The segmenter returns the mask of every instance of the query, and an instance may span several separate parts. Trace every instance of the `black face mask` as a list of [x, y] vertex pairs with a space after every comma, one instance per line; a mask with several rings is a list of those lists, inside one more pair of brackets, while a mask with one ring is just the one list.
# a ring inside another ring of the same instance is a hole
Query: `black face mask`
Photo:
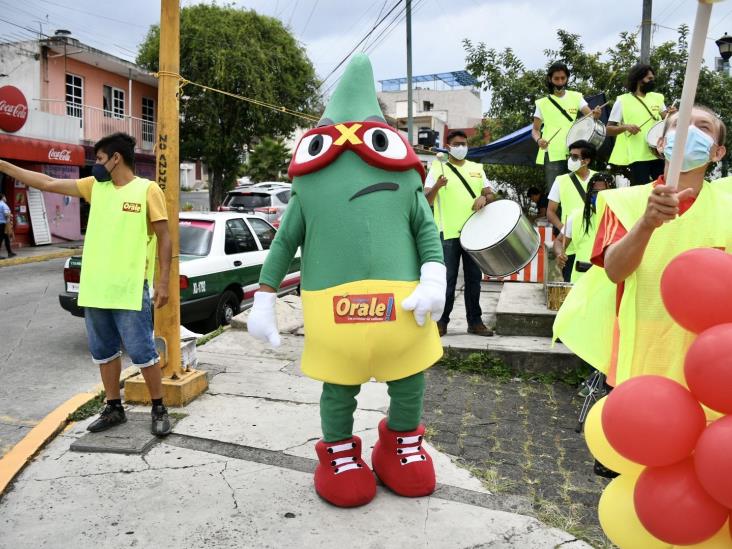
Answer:
[[640, 88], [643, 93], [647, 93], [653, 91], [655, 88], [655, 81], [651, 81], [642, 83]]
[[553, 85], [553, 90], [559, 92], [565, 89], [566, 85]]

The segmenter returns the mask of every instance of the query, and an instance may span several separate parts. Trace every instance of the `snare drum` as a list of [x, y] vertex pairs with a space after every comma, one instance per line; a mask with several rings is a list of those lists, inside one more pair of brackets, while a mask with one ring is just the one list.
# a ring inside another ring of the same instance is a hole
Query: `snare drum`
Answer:
[[461, 229], [460, 244], [476, 262], [484, 274], [495, 277], [504, 277], [519, 271], [533, 260], [540, 246], [540, 235], [523, 213], [519, 204], [510, 200], [499, 200], [489, 204], [472, 215]]
[[606, 129], [604, 124], [600, 121], [595, 119], [591, 116], [586, 116], [574, 123], [568, 131], [566, 144], [568, 148], [577, 141], [584, 140], [594, 146], [598, 151], [604, 142], [606, 135]]
[[663, 135], [665, 121], [662, 120], [654, 124], [649, 130], [646, 136], [646, 140], [649, 147], [652, 153], [659, 158], [663, 157], [659, 153], [657, 149], [657, 145], [659, 140]]

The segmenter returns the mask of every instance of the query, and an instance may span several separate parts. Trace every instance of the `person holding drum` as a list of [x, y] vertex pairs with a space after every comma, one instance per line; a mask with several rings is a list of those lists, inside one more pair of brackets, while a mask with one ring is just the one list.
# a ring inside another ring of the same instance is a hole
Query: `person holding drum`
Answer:
[[[584, 205], [590, 180], [595, 173], [589, 167], [596, 155], [596, 150], [591, 144], [585, 141], [579, 141], [572, 144], [569, 149], [570, 156], [566, 164], [570, 173], [558, 176], [552, 186], [548, 198], [547, 219], [558, 231], [562, 230], [570, 213]], [[575, 258], [574, 246], [569, 245], [565, 251], [568, 258], [562, 272], [565, 281], [569, 282], [573, 271]], [[556, 214], [561, 203], [561, 218]]]
[[[659, 136], [651, 129], [661, 130], [663, 117], [677, 110], [673, 107], [666, 109], [663, 95], [653, 91], [655, 87], [655, 71], [650, 65], [638, 63], [629, 70], [626, 86], [629, 92], [618, 97], [613, 106], [606, 130], [608, 136], [617, 136], [609, 161], [612, 165], [629, 167], [631, 174], [631, 185], [641, 185], [655, 180], [664, 172], [664, 162], [659, 156], [655, 148]], [[657, 136], [650, 147], [648, 140], [649, 133]]]
[[559, 237], [555, 239], [553, 245], [559, 267], [563, 269], [568, 259], [565, 251], [571, 244], [574, 249], [576, 257], [570, 280], [572, 283], [576, 283], [583, 274], [590, 269], [592, 265], [590, 259], [598, 224], [596, 210], [597, 194], [614, 186], [614, 180], [612, 174], [599, 172], [593, 175], [590, 180], [589, 187], [583, 207], [573, 210], [569, 215]]
[[467, 153], [467, 136], [463, 131], [455, 130], [447, 134], [448, 159], [445, 165], [438, 160], [434, 161], [425, 180], [424, 190], [429, 204], [434, 206], [435, 219], [441, 239], [447, 272], [447, 282], [445, 307], [441, 318], [437, 323], [440, 336], [445, 335], [454, 303], [460, 260], [462, 256], [465, 285], [464, 297], [468, 326], [468, 333], [483, 336], [493, 336], [492, 330], [485, 326], [482, 320], [482, 310], [480, 304], [480, 289], [482, 274], [477, 264], [461, 246], [459, 237], [462, 227], [474, 211], [480, 210], [495, 199], [494, 192], [486, 176], [482, 165], [464, 159]]
[[558, 176], [567, 173], [566, 161], [568, 154], [566, 139], [569, 130], [580, 112], [585, 115], [593, 114], [594, 118], [599, 118], [602, 110], [598, 107], [592, 111], [580, 92], [565, 89], [571, 73], [568, 68], [563, 62], [554, 62], [548, 69], [545, 82], [549, 95], [540, 98], [535, 101], [536, 106], [533, 119], [532, 137], [539, 147], [535, 164], [544, 165], [545, 181], [545, 189], [548, 190]]

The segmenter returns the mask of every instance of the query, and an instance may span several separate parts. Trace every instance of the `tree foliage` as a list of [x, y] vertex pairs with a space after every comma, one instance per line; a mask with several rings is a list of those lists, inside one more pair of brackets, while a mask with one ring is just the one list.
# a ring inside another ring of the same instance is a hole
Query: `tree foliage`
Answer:
[[[580, 35], [561, 30], [557, 32], [558, 48], [545, 50], [546, 64], [542, 68], [528, 69], [511, 48], [500, 51], [487, 47], [484, 43], [475, 44], [468, 40], [464, 40], [467, 70], [478, 79], [480, 86], [491, 94], [490, 106], [485, 119], [478, 128], [478, 133], [489, 130], [493, 139], [497, 139], [531, 123], [535, 106], [534, 101], [547, 93], [543, 83], [546, 69], [554, 61], [564, 61], [572, 73], [567, 87], [589, 95], [605, 92], [609, 101], [626, 92], [625, 83], [628, 70], [639, 61], [639, 46], [636, 34], [624, 32], [620, 34], [617, 44], [604, 52], [589, 53], [584, 49]], [[657, 91], [663, 94], [668, 106], [676, 99], [680, 99], [688, 55], [689, 28], [683, 24], [678, 30], [678, 39], [657, 45], [651, 52], [651, 64], [656, 70]], [[696, 101], [713, 109], [729, 127], [732, 120], [732, 104], [728, 99], [732, 90], [732, 79], [727, 75], [702, 67]], [[523, 166], [488, 166], [486, 170], [491, 179], [511, 186], [522, 195], [530, 185], [543, 186], [541, 169]], [[727, 148], [732, 151], [732, 133], [728, 133]], [[725, 159], [722, 166], [723, 173], [727, 172], [729, 160]]]
[[290, 156], [290, 152], [280, 139], [263, 138], [261, 142], [257, 144], [249, 156], [247, 163], [244, 167], [244, 175], [248, 176], [252, 182], [276, 181], [283, 180], [286, 176]]
[[[217, 89], [299, 111], [312, 113], [319, 110], [315, 71], [305, 52], [279, 20], [235, 7], [201, 4], [182, 8], [180, 30], [180, 73], [186, 79]], [[241, 165], [244, 145], [249, 146], [261, 137], [281, 138], [303, 123], [302, 119], [188, 84], [183, 90], [180, 105], [181, 112], [180, 143], [182, 157], [202, 159], [209, 167], [212, 177], [210, 196], [211, 208], [215, 209], [221, 202], [225, 192], [233, 183]], [[159, 64], [160, 26], [152, 26], [140, 50], [136, 61], [148, 70], [157, 71]]]

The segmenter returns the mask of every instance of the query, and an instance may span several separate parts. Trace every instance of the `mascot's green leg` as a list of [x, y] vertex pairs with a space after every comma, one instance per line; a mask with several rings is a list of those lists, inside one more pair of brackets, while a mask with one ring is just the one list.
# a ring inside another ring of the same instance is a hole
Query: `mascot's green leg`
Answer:
[[387, 382], [390, 399], [390, 404], [387, 424], [390, 430], [401, 432], [413, 431], [419, 426], [422, 416], [425, 387], [425, 380], [424, 371], [405, 378]]
[[324, 383], [320, 403], [321, 426], [324, 442], [335, 442], [347, 439], [352, 437], [353, 423], [353, 415], [357, 406], [356, 397], [360, 391], [361, 385], [340, 385], [328, 383]]

